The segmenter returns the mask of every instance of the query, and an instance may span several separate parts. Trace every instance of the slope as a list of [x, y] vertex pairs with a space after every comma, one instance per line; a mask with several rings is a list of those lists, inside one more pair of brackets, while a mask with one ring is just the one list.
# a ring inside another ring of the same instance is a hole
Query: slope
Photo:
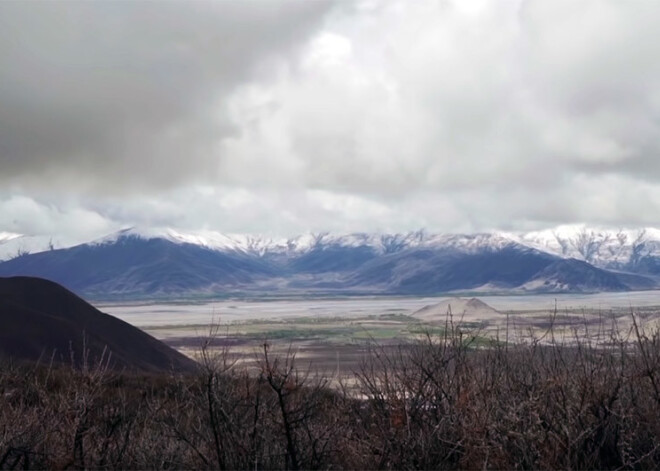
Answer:
[[48, 362], [52, 355], [56, 362], [82, 365], [84, 347], [89, 362], [96, 362], [102, 358], [104, 349], [111, 353], [110, 362], [111, 367], [145, 371], [180, 370], [190, 370], [195, 368], [195, 362], [147, 334], [125, 322], [101, 312], [71, 292], [53, 282], [37, 278], [23, 277], [0, 278], [0, 355], [18, 360], [35, 361], [41, 357]]
[[549, 265], [539, 272], [530, 280], [522, 285], [522, 289], [537, 292], [593, 292], [616, 291], [628, 291], [632, 289], [651, 289], [654, 285], [650, 280], [640, 275], [614, 272], [600, 269], [580, 260], [572, 259], [560, 259]]
[[457, 250], [429, 249], [413, 249], [385, 256], [367, 263], [357, 271], [349, 283], [354, 285], [379, 287], [389, 292], [404, 294], [430, 294], [460, 290], [481, 288], [487, 285], [493, 288], [504, 289], [512, 289], [526, 282], [538, 272], [555, 261], [556, 257], [512, 243], [499, 249], [487, 248], [466, 252]]

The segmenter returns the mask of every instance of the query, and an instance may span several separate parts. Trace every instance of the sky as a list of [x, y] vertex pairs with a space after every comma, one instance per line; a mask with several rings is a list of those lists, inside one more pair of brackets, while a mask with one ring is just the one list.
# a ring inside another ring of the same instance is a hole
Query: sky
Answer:
[[629, 228], [660, 225], [660, 6], [656, 0], [560, 0], [248, 1], [88, 2], [0, 2], [0, 231], [81, 241], [133, 226], [288, 236], [305, 232], [406, 231], [422, 228], [434, 232], [528, 231], [570, 224]]

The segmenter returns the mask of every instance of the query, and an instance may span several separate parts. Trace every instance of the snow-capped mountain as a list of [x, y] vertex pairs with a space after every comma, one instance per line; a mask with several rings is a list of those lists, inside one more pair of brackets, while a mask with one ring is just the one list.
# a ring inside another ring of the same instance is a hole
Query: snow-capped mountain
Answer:
[[414, 248], [424, 248], [459, 251], [463, 253], [474, 253], [485, 250], [499, 250], [511, 244], [517, 244], [564, 258], [582, 260], [601, 268], [624, 269], [636, 266], [646, 257], [660, 257], [660, 229], [653, 228], [609, 230], [576, 225], [572, 226], [560, 226], [554, 229], [531, 232], [495, 232], [476, 234], [435, 234], [421, 230], [398, 234], [368, 233], [335, 234], [329, 233], [308, 233], [287, 239], [245, 234], [228, 234], [212, 231], [182, 232], [172, 229], [130, 228], [89, 243], [93, 245], [112, 243], [123, 237], [135, 237], [148, 240], [158, 238], [181, 244], [191, 244], [218, 251], [233, 251], [262, 256], [275, 254], [293, 256], [331, 248], [366, 248], [378, 255], [390, 254]]
[[[639, 263], [644, 257], [660, 256], [660, 230], [655, 228], [610, 230], [589, 228], [584, 226], [561, 226], [555, 229], [525, 233], [497, 232], [477, 234], [433, 234], [422, 230], [399, 234], [367, 233], [336, 234], [328, 233], [309, 233], [290, 238], [243, 234], [230, 234], [214, 231], [183, 232], [168, 228], [129, 228], [99, 239], [88, 242], [89, 246], [112, 244], [123, 238], [132, 237], [146, 240], [153, 239], [163, 239], [178, 244], [192, 244], [212, 250], [240, 252], [260, 256], [278, 254], [297, 255], [330, 248], [367, 248], [379, 255], [394, 253], [413, 248], [424, 248], [454, 250], [469, 253], [485, 250], [497, 250], [514, 243], [545, 252], [564, 258], [573, 258], [606, 268], [622, 268]], [[61, 243], [57, 237], [43, 236], [30, 236], [0, 231], [0, 262], [22, 255], [69, 247]]]
[[49, 250], [15, 257], [0, 264], [0, 276], [24, 275], [41, 277], [55, 281], [75, 291], [93, 296], [160, 296], [174, 293], [201, 292], [217, 288], [224, 289], [250, 285], [263, 278], [270, 278], [277, 275], [276, 270], [260, 258], [239, 252], [214, 250], [193, 244], [176, 242], [160, 237], [138, 235], [134, 233], [122, 233], [113, 239], [109, 238], [68, 248]]
[[0, 265], [0, 276], [29, 275], [49, 278], [79, 292], [93, 296], [168, 296], [204, 294], [213, 295], [230, 292], [289, 293], [307, 292], [397, 294], [436, 294], [459, 290], [504, 291], [586, 291], [648, 289], [658, 286], [656, 276], [660, 274], [660, 231], [655, 229], [610, 231], [574, 226], [547, 231], [525, 233], [439, 234], [417, 231], [401, 234], [362, 233], [344, 234], [305, 234], [288, 239], [205, 231], [186, 233], [171, 229], [129, 228], [100, 239], [72, 247], [54, 247], [52, 239], [40, 240], [43, 250], [35, 250], [37, 240], [10, 234], [0, 235], [0, 246], [8, 256]]
[[161, 239], [177, 244], [187, 244], [196, 245], [207, 249], [219, 251], [231, 251], [249, 254], [263, 255], [268, 252], [276, 252], [288, 250], [287, 239], [275, 239], [259, 236], [240, 234], [225, 234], [220, 232], [208, 231], [189, 232], [185, 233], [169, 228], [160, 229], [152, 228], [127, 228], [103, 238], [89, 242], [88, 245], [93, 246], [113, 244], [122, 239], [129, 238], [134, 238], [146, 240]]
[[131, 237], [145, 240], [162, 239], [179, 244], [194, 244], [211, 250], [240, 252], [262, 256], [273, 254], [283, 254], [294, 255], [303, 254], [332, 247], [353, 248], [368, 248], [378, 255], [393, 253], [412, 248], [439, 248], [457, 250], [467, 253], [488, 249], [500, 249], [512, 243], [521, 243], [525, 245], [517, 235], [506, 233], [461, 234], [430, 234], [423, 230], [399, 234], [365, 233], [334, 234], [330, 233], [307, 233], [291, 238], [274, 238], [260, 235], [228, 234], [212, 231], [182, 232], [168, 228], [161, 229], [149, 228], [129, 228], [91, 242], [87, 245], [102, 245], [115, 243], [123, 238]]
[[619, 269], [637, 271], [644, 262], [660, 256], [660, 230], [653, 228], [609, 230], [605, 229], [590, 228], [583, 226], [561, 226], [555, 229], [514, 235], [521, 243], [565, 258], [573, 258], [585, 261], [600, 268]]

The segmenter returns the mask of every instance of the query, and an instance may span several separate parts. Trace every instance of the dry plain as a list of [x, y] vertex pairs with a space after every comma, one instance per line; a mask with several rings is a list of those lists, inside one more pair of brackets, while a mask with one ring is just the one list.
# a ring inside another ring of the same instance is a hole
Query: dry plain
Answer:
[[215, 350], [226, 349], [235, 361], [252, 365], [266, 344], [271, 354], [295, 353], [298, 367], [315, 371], [334, 378], [350, 377], [358, 369], [371, 347], [395, 348], [422, 335], [430, 335], [440, 341], [453, 325], [476, 348], [494, 341], [522, 342], [555, 340], [569, 345], [577, 338], [586, 338], [606, 348], [611, 342], [627, 339], [633, 327], [633, 315], [641, 329], [652, 329], [660, 325], [660, 291], [639, 292], [565, 295], [478, 296], [414, 298], [410, 297], [361, 297], [355, 298], [224, 300], [210, 303], [116, 304], [97, 305], [101, 310], [125, 320], [192, 357], [199, 354], [202, 345], [212, 337], [210, 344]]

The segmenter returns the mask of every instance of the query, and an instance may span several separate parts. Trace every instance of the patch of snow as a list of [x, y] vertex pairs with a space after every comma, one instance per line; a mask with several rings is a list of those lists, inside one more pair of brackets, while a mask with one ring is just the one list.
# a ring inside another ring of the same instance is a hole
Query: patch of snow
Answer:
[[49, 236], [29, 236], [4, 232], [0, 234], [0, 262], [12, 259], [18, 256], [46, 251], [51, 249], [64, 248], [63, 244]]
[[157, 239], [164, 239], [177, 244], [191, 244], [201, 246], [212, 250], [225, 251], [236, 251], [261, 255], [271, 250], [286, 249], [286, 239], [274, 239], [257, 236], [238, 234], [226, 234], [214, 231], [181, 232], [170, 228], [141, 228], [131, 227], [94, 241], [90, 242], [89, 245], [98, 245], [113, 244], [123, 238], [134, 237], [146, 240]]
[[0, 244], [4, 243], [8, 241], [23, 236], [20, 234], [0, 231]]

